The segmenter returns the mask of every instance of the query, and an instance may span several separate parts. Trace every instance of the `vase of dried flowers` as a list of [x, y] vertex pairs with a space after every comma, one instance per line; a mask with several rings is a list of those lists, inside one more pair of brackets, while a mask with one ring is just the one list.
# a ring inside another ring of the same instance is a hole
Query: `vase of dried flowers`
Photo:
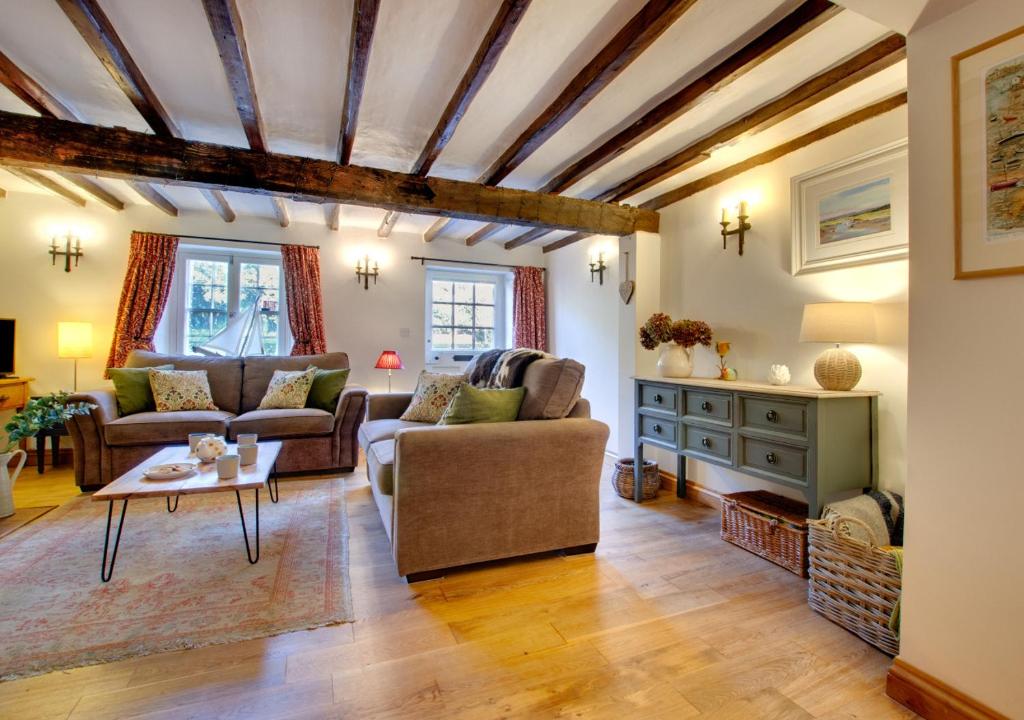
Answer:
[[713, 333], [710, 327], [703, 321], [686, 319], [674, 321], [665, 313], [654, 313], [640, 329], [640, 342], [645, 349], [652, 350], [664, 344], [657, 365], [659, 374], [664, 377], [691, 377], [693, 370], [693, 348], [697, 345], [710, 347]]

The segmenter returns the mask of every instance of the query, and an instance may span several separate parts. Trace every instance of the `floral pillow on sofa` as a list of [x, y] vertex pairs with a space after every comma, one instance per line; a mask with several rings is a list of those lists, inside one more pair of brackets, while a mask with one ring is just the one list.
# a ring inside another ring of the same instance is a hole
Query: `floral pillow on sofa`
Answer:
[[466, 380], [466, 375], [459, 375], [432, 373], [425, 370], [420, 373], [415, 392], [406, 411], [401, 415], [400, 419], [406, 421], [432, 423], [436, 423], [440, 420], [455, 394]]
[[206, 371], [160, 370], [151, 367], [148, 374], [157, 412], [164, 412], [196, 410], [218, 410], [212, 399]]
[[317, 367], [311, 367], [304, 371], [291, 371], [275, 370], [269, 383], [268, 388], [257, 409], [299, 409], [304, 408], [317, 371]]

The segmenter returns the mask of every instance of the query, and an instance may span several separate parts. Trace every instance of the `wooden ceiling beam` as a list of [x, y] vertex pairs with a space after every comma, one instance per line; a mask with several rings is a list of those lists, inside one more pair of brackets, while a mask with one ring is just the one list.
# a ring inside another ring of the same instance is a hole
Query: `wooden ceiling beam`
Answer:
[[379, 0], [355, 0], [354, 4], [349, 52], [347, 79], [343, 104], [341, 132], [339, 138], [337, 162], [344, 165], [350, 162], [358, 121], [358, 117], [368, 68], [374, 30], [379, 7]]
[[7, 194], [7, 192], [4, 188], [0, 188], [0, 199], [2, 199], [6, 198]]
[[504, 229], [505, 226], [499, 223], [490, 223], [480, 228], [467, 238], [465, 242], [467, 246], [474, 246], [479, 243]]
[[341, 205], [336, 203], [328, 206], [327, 219], [327, 225], [330, 230], [334, 231], [338, 231], [340, 227], [340, 221]]
[[124, 207], [124, 203], [119, 198], [93, 179], [86, 176], [72, 173], [60, 173], [63, 178], [91, 195], [103, 204], [116, 211], [123, 211]]
[[86, 200], [76, 193], [37, 171], [28, 168], [7, 166], [6, 170], [17, 177], [57, 195], [75, 205], [83, 208], [86, 204]]
[[329, 161], [285, 155], [257, 153], [246, 149], [161, 137], [119, 128], [105, 128], [0, 111], [0, 163], [63, 170], [132, 179], [146, 178], [177, 185], [290, 197], [299, 201], [342, 203], [488, 222], [494, 221], [616, 235], [630, 234], [636, 230], [656, 231], [660, 220], [655, 212], [619, 205], [432, 177], [420, 177], [380, 169], [341, 165]]
[[178, 207], [152, 184], [146, 182], [133, 180], [128, 180], [128, 183], [131, 188], [155, 207], [170, 216], [177, 217], [179, 213]]
[[236, 216], [222, 191], [214, 189], [200, 188], [201, 193], [225, 223], [235, 222]]
[[280, 197], [272, 197], [271, 200], [274, 213], [279, 225], [283, 228], [288, 227], [290, 223], [290, 215], [287, 203], [285, 199]]
[[400, 213], [393, 211], [386, 211], [381, 223], [377, 231], [378, 237], [384, 238], [389, 237], [400, 216]]
[[591, 233], [574, 233], [548, 244], [543, 247], [542, 252], [547, 253], [567, 246], [591, 236]]
[[527, 244], [548, 234], [550, 231], [540, 228], [533, 228], [506, 242], [504, 246], [507, 251]]
[[905, 39], [902, 35], [891, 34], [871, 46], [840, 62], [738, 119], [704, 136], [681, 150], [597, 195], [595, 199], [606, 201], [620, 201], [645, 190], [693, 165], [717, 148], [775, 125], [845, 90], [859, 82], [897, 63], [906, 57]]

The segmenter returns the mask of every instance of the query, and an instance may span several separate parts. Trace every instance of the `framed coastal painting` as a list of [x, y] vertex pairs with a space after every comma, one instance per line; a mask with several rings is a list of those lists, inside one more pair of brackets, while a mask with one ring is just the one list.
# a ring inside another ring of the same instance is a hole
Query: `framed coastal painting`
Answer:
[[906, 258], [908, 251], [908, 165], [906, 139], [812, 171], [793, 178], [791, 186], [792, 218], [792, 271], [794, 275]]
[[954, 156], [955, 278], [964, 279], [1024, 273], [1024, 26], [952, 57]]

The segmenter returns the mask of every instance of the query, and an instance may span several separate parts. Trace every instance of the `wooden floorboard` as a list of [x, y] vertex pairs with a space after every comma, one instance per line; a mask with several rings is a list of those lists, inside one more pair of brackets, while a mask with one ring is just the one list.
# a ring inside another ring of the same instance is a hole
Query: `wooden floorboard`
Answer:
[[[219, 646], [162, 654], [0, 684], [0, 716], [22, 720], [132, 718], [652, 718], [880, 720], [915, 716], [883, 695], [889, 658], [807, 608], [805, 581], [719, 539], [716, 511], [666, 494], [642, 507], [616, 497], [605, 480], [602, 486], [602, 540], [595, 554], [501, 562], [410, 586], [396, 576], [383, 528], [361, 468], [346, 483], [350, 529], [350, 568], [356, 623]], [[77, 494], [70, 471], [63, 468], [21, 478], [14, 492], [17, 505], [59, 504]]]

